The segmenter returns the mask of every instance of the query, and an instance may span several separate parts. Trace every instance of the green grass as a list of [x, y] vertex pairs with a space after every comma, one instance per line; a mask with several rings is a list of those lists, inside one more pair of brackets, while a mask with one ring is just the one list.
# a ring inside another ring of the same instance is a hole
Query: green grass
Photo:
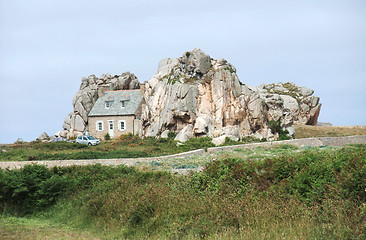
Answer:
[[35, 218], [15, 217], [7, 215], [2, 215], [0, 218], [0, 239], [12, 239], [16, 240], [27, 239], [37, 240], [52, 239], [93, 239], [101, 239], [94, 236], [91, 233], [83, 231], [79, 229], [74, 229], [68, 226], [60, 224], [55, 223], [51, 221], [44, 219]]
[[[207, 137], [195, 138], [190, 139], [182, 145], [177, 145], [177, 142], [173, 140], [173, 134], [170, 138], [164, 139], [158, 139], [151, 137], [149, 137], [142, 139], [136, 136], [130, 135], [125, 135], [117, 139], [113, 140], [103, 141], [97, 146], [91, 146], [73, 143], [63, 142], [50, 143], [34, 142], [10, 145], [1, 148], [6, 151], [0, 151], [0, 161], [19, 161], [42, 160], [56, 160], [79, 159], [100, 159], [123, 158], [153, 157], [174, 154], [202, 148], [214, 147], [214, 145], [211, 141], [212, 139]], [[240, 142], [229, 142], [226, 144], [243, 144], [249, 142], [254, 142], [259, 140], [247, 138]]]
[[196, 139], [192, 139], [182, 146], [177, 146], [175, 141], [171, 139], [161, 139], [149, 138], [141, 139], [132, 135], [128, 135], [123, 138], [115, 140], [105, 141], [96, 146], [90, 146], [64, 142], [50, 143], [42, 143], [34, 142], [22, 144], [16, 144], [6, 147], [5, 150], [0, 152], [0, 161], [17, 161], [40, 160], [53, 160], [76, 159], [91, 159], [114, 158], [125, 158], [148, 157], [166, 155], [178, 153], [195, 149], [203, 145], [195, 144]]
[[[78, 166], [48, 169], [42, 166], [29, 166], [19, 170], [0, 170], [0, 211], [3, 215], [0, 221], [0, 233], [4, 236], [16, 235], [21, 239], [31, 239], [22, 236], [30, 233], [33, 239], [41, 239], [44, 235], [41, 225], [45, 225], [44, 232], [49, 233], [54, 229], [58, 229], [60, 237], [70, 235], [69, 239], [78, 239], [79, 235], [103, 239], [365, 239], [366, 195], [366, 145], [352, 145], [341, 148], [309, 148], [299, 149], [290, 145], [286, 145], [273, 149], [258, 148], [253, 150], [241, 149], [231, 152], [222, 152], [208, 158], [204, 171], [183, 175], [174, 175], [167, 172], [146, 170], [141, 171], [131, 167], [120, 166], [116, 167], [96, 165], [92, 166]], [[170, 167], [191, 167], [191, 162], [171, 162]], [[156, 161], [150, 164], [160, 168], [166, 163]]]

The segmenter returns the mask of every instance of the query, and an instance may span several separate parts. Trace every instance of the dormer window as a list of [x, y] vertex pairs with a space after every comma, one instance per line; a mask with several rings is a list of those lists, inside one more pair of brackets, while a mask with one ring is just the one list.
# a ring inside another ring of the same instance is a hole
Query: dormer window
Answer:
[[121, 107], [124, 108], [126, 106], [127, 102], [128, 101], [121, 101]]
[[105, 109], [109, 109], [111, 107], [112, 103], [112, 101], [105, 101]]
[[130, 97], [127, 93], [126, 95], [121, 96], [120, 103], [121, 101], [121, 108], [125, 108], [127, 106], [129, 99], [130, 101]]

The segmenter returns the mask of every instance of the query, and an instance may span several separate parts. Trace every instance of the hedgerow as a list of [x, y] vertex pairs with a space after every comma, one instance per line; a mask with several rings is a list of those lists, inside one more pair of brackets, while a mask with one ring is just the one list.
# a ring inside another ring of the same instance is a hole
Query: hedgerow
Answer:
[[365, 209], [366, 149], [365, 145], [360, 145], [328, 150], [311, 149], [296, 153], [291, 153], [271, 158], [246, 160], [230, 158], [214, 161], [206, 166], [203, 171], [186, 176], [176, 176], [166, 172], [154, 171], [142, 172], [130, 167], [122, 166], [115, 167], [98, 165], [48, 168], [38, 165], [31, 165], [19, 170], [0, 170], [0, 212], [19, 215], [42, 216], [75, 227], [83, 227], [100, 233], [106, 239], [141, 239], [145, 238], [162, 239], [213, 239], [217, 238], [222, 239], [254, 239], [266, 237], [276, 239], [364, 239], [366, 235], [364, 225]]

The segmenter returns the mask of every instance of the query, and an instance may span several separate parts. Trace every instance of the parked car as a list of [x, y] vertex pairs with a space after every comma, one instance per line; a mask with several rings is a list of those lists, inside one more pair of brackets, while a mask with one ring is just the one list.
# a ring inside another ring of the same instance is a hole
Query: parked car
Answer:
[[55, 138], [50, 141], [51, 143], [58, 142], [65, 142], [68, 140], [65, 138], [61, 137], [57, 137]]
[[81, 144], [96, 145], [100, 143], [100, 140], [97, 139], [90, 135], [82, 135], [77, 137], [75, 142]]
[[51, 143], [60, 142], [68, 142], [73, 143], [75, 142], [62, 137], [57, 137], [55, 138], [50, 141]]

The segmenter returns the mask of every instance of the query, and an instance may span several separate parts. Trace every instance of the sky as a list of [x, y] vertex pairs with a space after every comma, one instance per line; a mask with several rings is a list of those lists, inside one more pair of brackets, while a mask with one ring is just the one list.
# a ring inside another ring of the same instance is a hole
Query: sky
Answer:
[[0, 143], [11, 143], [20, 138], [26, 141], [34, 140], [44, 131], [51, 135], [62, 129], [63, 121], [72, 110], [72, 99], [79, 88], [82, 77], [94, 74], [99, 77], [102, 73], [120, 74], [127, 71], [134, 73], [141, 82], [148, 80], [156, 73], [159, 61], [165, 58], [174, 58], [182, 56], [184, 52], [199, 48], [215, 59], [224, 58], [236, 67], [240, 81], [251, 86], [257, 86], [264, 83], [291, 82], [315, 90], [314, 95], [319, 96], [322, 106], [319, 121], [330, 122], [334, 125], [366, 125], [366, 0], [242, 0], [210, 1], [188, 0], [137, 0], [133, 1], [117, 0], [0, 0]]

